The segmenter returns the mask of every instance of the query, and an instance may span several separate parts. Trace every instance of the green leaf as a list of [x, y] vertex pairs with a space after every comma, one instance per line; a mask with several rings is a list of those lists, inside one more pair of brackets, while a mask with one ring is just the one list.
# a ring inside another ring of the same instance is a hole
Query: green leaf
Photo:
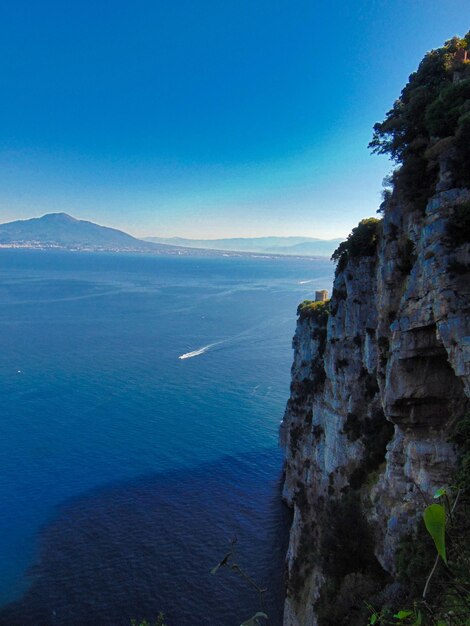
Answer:
[[260, 618], [267, 620], [268, 616], [264, 613], [262, 612], [258, 612], [254, 615], [248, 620], [242, 623], [241, 626], [259, 626], [260, 622], [259, 621]]
[[423, 514], [424, 522], [427, 530], [431, 536], [434, 542], [439, 555], [447, 565], [445, 538], [446, 516], [444, 507], [439, 504], [432, 504], [426, 508]]
[[404, 619], [412, 615], [413, 613], [413, 611], [407, 610], [402, 610], [393, 616], [396, 618], [400, 619]]
[[376, 624], [378, 618], [378, 614], [376, 613], [375, 613], [371, 616], [370, 620], [370, 624], [372, 625]]
[[440, 487], [435, 493], [433, 497], [434, 499], [438, 499], [443, 496], [447, 493], [445, 488], [444, 487]]

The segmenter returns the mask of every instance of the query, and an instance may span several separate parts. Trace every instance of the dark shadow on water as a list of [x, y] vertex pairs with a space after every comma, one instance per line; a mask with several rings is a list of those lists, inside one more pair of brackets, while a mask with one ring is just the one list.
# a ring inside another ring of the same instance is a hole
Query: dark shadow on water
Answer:
[[274, 626], [280, 626], [282, 618], [284, 561], [290, 515], [280, 498], [280, 451], [269, 450], [237, 458], [229, 457], [194, 469], [150, 476], [100, 489], [66, 503], [51, 522], [40, 533], [40, 559], [33, 569], [31, 586], [21, 599], [3, 608], [0, 614], [0, 626], [50, 626], [54, 625], [129, 626], [131, 618], [152, 620], [161, 610], [166, 614], [168, 626], [237, 626], [258, 610], [257, 598], [251, 589], [227, 569], [211, 576], [210, 570], [228, 550], [230, 538], [237, 535], [238, 561], [258, 583], [268, 588], [267, 607]]

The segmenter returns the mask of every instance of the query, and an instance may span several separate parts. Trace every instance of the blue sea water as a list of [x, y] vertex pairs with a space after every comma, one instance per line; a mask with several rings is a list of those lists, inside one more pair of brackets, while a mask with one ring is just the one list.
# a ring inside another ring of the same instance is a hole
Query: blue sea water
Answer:
[[267, 590], [267, 608], [274, 625], [281, 623], [283, 562], [289, 514], [280, 500], [282, 454], [278, 447], [278, 428], [288, 395], [296, 305], [319, 288], [331, 288], [333, 269], [327, 260], [220, 257], [155, 257], [139, 255], [0, 250], [0, 391], [1, 409], [0, 474], [0, 624], [32, 626], [55, 624], [128, 625], [131, 618], [153, 618], [163, 610], [170, 626], [236, 626], [258, 608], [256, 593], [226, 569], [212, 576], [209, 571], [230, 548], [230, 540], [236, 537], [236, 559]]

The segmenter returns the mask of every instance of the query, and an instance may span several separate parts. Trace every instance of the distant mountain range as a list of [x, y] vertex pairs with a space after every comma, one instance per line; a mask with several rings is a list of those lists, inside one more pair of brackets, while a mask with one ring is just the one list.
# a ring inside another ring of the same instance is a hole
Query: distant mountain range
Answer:
[[84, 220], [79, 220], [65, 213], [51, 213], [41, 217], [0, 224], [0, 247], [54, 248], [75, 250], [147, 252], [157, 254], [195, 254], [192, 250], [183, 250], [178, 247], [173, 247], [141, 240], [119, 230], [103, 226]]
[[272, 237], [211, 239], [188, 239], [176, 237], [171, 238], [149, 237], [145, 238], [146, 241], [168, 245], [181, 246], [188, 248], [201, 248], [225, 251], [233, 251], [281, 255], [312, 256], [330, 256], [343, 239], [324, 240], [308, 237]]
[[324, 240], [305, 237], [277, 237], [243, 238], [208, 240], [197, 240], [178, 238], [161, 238], [153, 237], [142, 240], [116, 229], [98, 225], [89, 221], [79, 220], [65, 213], [51, 213], [38, 218], [16, 221], [0, 224], [0, 247], [53, 248], [75, 250], [146, 252], [156, 254], [191, 255], [207, 255], [215, 253], [258, 254], [306, 256], [330, 256], [341, 240]]

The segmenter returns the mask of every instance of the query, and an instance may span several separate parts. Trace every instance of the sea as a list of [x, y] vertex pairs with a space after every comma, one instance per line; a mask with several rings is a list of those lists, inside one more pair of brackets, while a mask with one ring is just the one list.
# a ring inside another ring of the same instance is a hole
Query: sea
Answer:
[[[3, 249], [0, 253], [0, 618], [1, 626], [129, 626], [132, 620], [154, 622], [161, 611], [167, 626], [238, 626], [260, 609], [259, 589], [272, 626], [282, 624], [284, 564], [290, 513], [281, 500], [282, 452], [278, 444], [278, 430], [288, 397], [297, 304], [321, 288], [332, 289], [333, 267], [329, 260], [235, 256], [198, 257]], [[210, 571], [227, 556], [227, 563], [214, 574]]]

